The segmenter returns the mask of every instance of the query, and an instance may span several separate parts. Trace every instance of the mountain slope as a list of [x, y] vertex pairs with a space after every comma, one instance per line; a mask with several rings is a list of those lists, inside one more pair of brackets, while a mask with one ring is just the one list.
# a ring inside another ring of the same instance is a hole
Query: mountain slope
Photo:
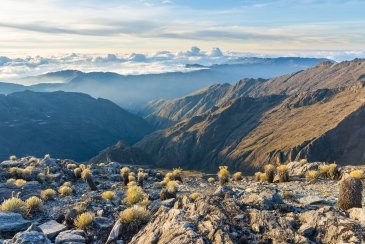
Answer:
[[0, 94], [0, 158], [7, 158], [10, 154], [39, 156], [49, 153], [56, 157], [65, 157], [77, 160], [85, 160], [89, 158], [105, 147], [122, 139], [129, 143], [134, 143], [152, 131], [151, 127], [142, 119], [125, 111], [110, 101], [103, 99], [95, 99], [86, 94], [61, 92], [43, 93], [26, 91], [11, 94], [6, 96]]
[[[349, 130], [349, 125], [342, 127], [347, 129], [345, 134], [349, 141], [346, 147], [342, 144], [341, 136], [336, 132], [346, 130], [341, 128], [341, 124], [350, 119], [357, 113], [362, 114], [364, 104], [365, 90], [362, 82], [345, 88], [327, 89], [301, 93], [286, 98], [280, 95], [256, 98], [241, 97], [228, 103], [217, 109], [181, 122], [165, 130], [154, 133], [136, 144], [136, 147], [147, 153], [158, 166], [173, 167], [179, 166], [207, 170], [215, 170], [220, 164], [227, 164], [233, 168], [248, 172], [255, 170], [268, 162], [285, 162], [303, 157], [307, 157], [312, 160], [335, 160], [339, 163], [347, 163], [356, 164], [364, 160], [365, 150], [361, 149], [361, 153], [353, 154], [353, 150], [360, 150], [348, 145], [359, 143], [359, 139], [355, 140], [358, 132], [364, 130], [364, 125], [356, 124], [358, 130]], [[318, 154], [314, 152], [326, 151], [328, 145], [336, 149], [337, 154], [325, 153]], [[340, 137], [330, 142], [325, 142], [332, 137]], [[343, 151], [347, 151], [346, 155], [339, 156]], [[345, 122], [351, 125], [353, 122]]]
[[274, 94], [282, 94], [291, 95], [305, 91], [314, 91], [318, 89], [342, 87], [353, 84], [357, 82], [365, 79], [365, 60], [355, 60], [335, 64], [331, 62], [325, 62], [309, 69], [267, 80], [259, 79], [244, 79], [234, 85], [225, 84], [219, 85], [214, 85], [184, 97], [171, 100], [161, 100], [151, 101], [141, 113], [145, 119], [159, 128], [165, 128], [172, 125], [181, 120], [191, 118], [207, 111], [215, 106], [220, 106], [231, 99], [243, 96], [247, 96], [256, 97]]

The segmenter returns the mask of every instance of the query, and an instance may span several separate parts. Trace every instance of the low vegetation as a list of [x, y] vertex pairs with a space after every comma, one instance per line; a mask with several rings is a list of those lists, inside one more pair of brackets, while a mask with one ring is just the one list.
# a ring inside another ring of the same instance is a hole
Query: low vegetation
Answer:
[[26, 203], [18, 197], [16, 196], [11, 197], [11, 198], [4, 200], [0, 207], [0, 210], [5, 212], [9, 212], [24, 213], [26, 210]]
[[114, 192], [112, 191], [106, 191], [101, 194], [103, 195], [101, 195], [104, 200], [115, 200], [116, 196]]
[[264, 169], [264, 173], [265, 173], [267, 178], [267, 182], [272, 183], [274, 179], [275, 173], [275, 166], [272, 164], [269, 164], [265, 165]]
[[59, 192], [61, 196], [67, 196], [71, 195], [73, 191], [71, 187], [67, 186], [62, 186], [59, 188]]
[[94, 214], [90, 212], [86, 212], [77, 216], [74, 222], [74, 224], [76, 228], [84, 230], [85, 229], [93, 223], [94, 219]]
[[148, 222], [151, 215], [149, 211], [144, 207], [136, 205], [122, 211], [119, 216], [120, 221], [125, 225], [123, 226], [127, 226], [127, 229], [135, 231]]
[[140, 204], [143, 202], [148, 200], [148, 197], [141, 187], [137, 186], [130, 186], [128, 188], [126, 196], [125, 201], [128, 205]]
[[242, 174], [241, 172], [237, 172], [232, 175], [232, 180], [235, 181], [241, 181], [243, 179]]
[[228, 184], [229, 180], [229, 175], [228, 166], [220, 166], [217, 175], [219, 179], [220, 185], [224, 185]]
[[338, 204], [337, 202], [338, 207], [344, 210], [347, 210], [351, 208], [362, 208], [362, 196], [363, 186], [361, 180], [362, 175], [360, 175], [358, 170], [352, 171], [350, 175], [345, 175], [339, 184], [339, 191]]
[[35, 196], [32, 196], [25, 201], [26, 207], [28, 213], [33, 213], [42, 210], [43, 205], [43, 201], [39, 198]]
[[41, 198], [44, 200], [53, 200], [57, 194], [57, 192], [55, 190], [51, 189], [46, 189], [42, 191], [41, 194]]

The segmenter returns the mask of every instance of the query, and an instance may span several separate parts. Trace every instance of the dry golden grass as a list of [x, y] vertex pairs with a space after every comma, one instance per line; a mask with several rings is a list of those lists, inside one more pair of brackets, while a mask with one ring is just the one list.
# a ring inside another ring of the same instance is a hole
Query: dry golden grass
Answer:
[[68, 196], [72, 194], [72, 188], [68, 186], [62, 186], [59, 188], [59, 192], [61, 196]]
[[306, 179], [309, 181], [316, 179], [319, 177], [320, 173], [318, 170], [310, 170], [308, 171], [307, 171], [306, 175]]
[[363, 179], [364, 177], [364, 171], [362, 170], [354, 170], [350, 172], [350, 176], [357, 179]]
[[126, 203], [130, 205], [132, 205], [137, 204], [141, 202], [147, 198], [147, 196], [141, 187], [137, 186], [130, 186], [129, 188], [128, 186], [127, 194], [125, 200]]
[[80, 178], [82, 173], [82, 169], [80, 168], [76, 168], [75, 167], [74, 172], [75, 177]]
[[137, 186], [137, 183], [134, 181], [130, 181], [127, 185], [128, 187], [133, 186]]
[[166, 185], [166, 189], [169, 193], [173, 193], [177, 192], [177, 191], [179, 187], [179, 182], [177, 181], [169, 181]]
[[207, 179], [208, 183], [214, 183], [216, 181], [215, 178], [211, 177], [210, 177]]
[[191, 199], [195, 200], [201, 197], [201, 194], [200, 193], [194, 192], [195, 193], [191, 193], [190, 196]]
[[123, 167], [120, 171], [120, 172], [122, 175], [129, 174], [130, 173], [130, 169], [127, 167]]
[[268, 180], [268, 177], [266, 173], [260, 173], [259, 178], [260, 182], [264, 182]]
[[275, 169], [279, 172], [284, 172], [288, 171], [288, 166], [286, 165], [281, 165], [279, 166]]
[[41, 197], [43, 200], [47, 200], [54, 199], [55, 195], [56, 197], [57, 192], [55, 190], [51, 189], [46, 189], [41, 192]]
[[24, 185], [28, 182], [27, 181], [22, 179], [18, 179], [16, 180], [15, 180], [14, 184], [19, 187], [25, 186]]
[[299, 161], [302, 166], [308, 163], [307, 159], [300, 159], [300, 161]]
[[86, 212], [77, 216], [74, 222], [74, 225], [79, 229], [85, 229], [90, 225], [93, 223], [94, 219], [94, 214], [90, 212]]
[[327, 174], [330, 169], [329, 165], [320, 165], [318, 168], [319, 171], [321, 175], [327, 175]]
[[12, 154], [9, 158], [9, 160], [14, 161], [18, 160], [17, 159], [17, 156], [13, 155]]
[[241, 172], [237, 172], [232, 175], [232, 180], [235, 181], [241, 181], [243, 179], [242, 174]]
[[14, 196], [10, 198], [5, 200], [4, 201], [1, 205], [0, 208], [1, 211], [10, 212], [24, 213], [26, 210], [26, 206], [25, 202], [20, 199], [21, 198], [15, 197]]
[[116, 197], [115, 193], [112, 191], [106, 191], [101, 194], [103, 195], [101, 195], [104, 200], [114, 200]]
[[135, 176], [131, 175], [130, 176], [129, 174], [128, 179], [130, 182], [135, 181]]
[[68, 181], [66, 182], [64, 182], [63, 185], [64, 186], [72, 187], [72, 182]]
[[130, 229], [134, 230], [140, 226], [148, 222], [149, 219], [151, 215], [149, 211], [145, 208], [140, 206], [134, 206], [129, 208], [128, 208], [121, 212], [119, 217], [120, 221], [130, 227]]
[[335, 163], [331, 163], [330, 165], [329, 163], [329, 168], [332, 169], [337, 167], [337, 164]]
[[11, 174], [18, 174], [19, 170], [20, 169], [16, 167], [12, 167], [8, 169], [8, 172]]
[[218, 177], [221, 178], [229, 177], [229, 175], [228, 166], [220, 166], [219, 168]]
[[83, 169], [81, 174], [81, 178], [85, 180], [86, 179], [92, 177], [92, 173], [90, 169], [88, 168], [84, 168], [86, 169]]
[[35, 196], [33, 196], [29, 198], [25, 201], [27, 211], [30, 213], [36, 212], [41, 210], [43, 206], [43, 201], [39, 198]]
[[67, 169], [72, 169], [72, 170], [77, 168], [78, 166], [76, 164], [72, 163], [68, 163], [67, 165]]
[[80, 164], [79, 167], [80, 168], [83, 170], [85, 170], [87, 168], [86, 165], [82, 164]]
[[265, 172], [268, 171], [274, 171], [275, 170], [275, 166], [272, 164], [267, 164], [267, 166], [266, 164], [264, 168]]

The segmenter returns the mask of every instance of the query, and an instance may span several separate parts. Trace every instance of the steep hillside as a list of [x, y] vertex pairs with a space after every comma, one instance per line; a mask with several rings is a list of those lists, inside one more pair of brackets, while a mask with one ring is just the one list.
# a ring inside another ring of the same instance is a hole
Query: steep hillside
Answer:
[[33, 155], [38, 156], [49, 153], [57, 157], [65, 157], [80, 160], [84, 160], [88, 159], [102, 149], [122, 139], [129, 143], [134, 143], [151, 131], [150, 126], [142, 119], [125, 111], [110, 101], [103, 99], [95, 99], [86, 94], [61, 92], [43, 93], [26, 91], [11, 94], [6, 96], [0, 94], [0, 158], [7, 158], [10, 154], [23, 155]]
[[214, 106], [220, 106], [231, 99], [243, 96], [247, 96], [256, 97], [274, 94], [279, 94], [292, 95], [299, 92], [310, 91], [314, 91], [318, 89], [342, 87], [350, 85], [365, 79], [365, 60], [355, 60], [335, 64], [331, 62], [325, 62], [309, 69], [290, 74], [267, 80], [259, 79], [244, 79], [234, 85], [225, 84], [219, 85], [214, 85], [192, 94], [178, 99], [168, 100], [161, 100], [151, 101], [142, 112], [141, 115], [151, 123], [160, 128], [166, 128], [181, 120], [191, 118], [199, 114], [206, 112]]
[[180, 166], [208, 170], [216, 169], [219, 164], [227, 164], [234, 168], [247, 172], [255, 170], [268, 162], [284, 162], [305, 157], [314, 160], [336, 161], [340, 163], [347, 163], [356, 164], [364, 160], [364, 149], [359, 147], [362, 139], [358, 138], [359, 133], [363, 133], [365, 126], [360, 123], [363, 113], [365, 90], [362, 82], [345, 88], [325, 89], [293, 95], [287, 98], [279, 95], [256, 98], [241, 97], [211, 111], [184, 121], [168, 129], [154, 133], [136, 144], [136, 147], [146, 152], [157, 165], [172, 167]]

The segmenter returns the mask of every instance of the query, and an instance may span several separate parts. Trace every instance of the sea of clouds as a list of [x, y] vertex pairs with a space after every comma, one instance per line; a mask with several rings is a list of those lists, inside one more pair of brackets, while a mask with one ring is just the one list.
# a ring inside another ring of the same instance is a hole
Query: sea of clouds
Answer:
[[[13, 57], [0, 56], [0, 81], [9, 82], [20, 83], [25, 81], [17, 81], [19, 78], [38, 75], [63, 70], [79, 70], [85, 72], [97, 71], [106, 72], [115, 72], [120, 74], [129, 75], [160, 73], [179, 71], [186, 72], [196, 69], [201, 69], [206, 67], [201, 67], [191, 64], [196, 64], [204, 66], [208, 66], [216, 64], [250, 62], [249, 59], [242, 59], [242, 57], [273, 57], [281, 55], [260, 55], [251, 53], [223, 52], [218, 48], [214, 48], [209, 51], [204, 51], [197, 47], [193, 47], [189, 50], [175, 53], [168, 51], [161, 51], [149, 54], [136, 53], [122, 54], [92, 55], [88, 54], [77, 54], [75, 53], [63, 55], [43, 56]], [[293, 53], [285, 56], [317, 57], [324, 58], [328, 58], [336, 61], [349, 60], [355, 58], [365, 57], [365, 51], [327, 52], [299, 53]]]

